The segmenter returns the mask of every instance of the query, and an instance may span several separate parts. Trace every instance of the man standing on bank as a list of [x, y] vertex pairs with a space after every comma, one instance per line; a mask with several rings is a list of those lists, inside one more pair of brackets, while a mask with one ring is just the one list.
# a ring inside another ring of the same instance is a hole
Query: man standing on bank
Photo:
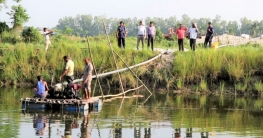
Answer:
[[210, 22], [209, 21], [208, 26], [206, 36], [204, 44], [204, 47], [207, 48], [207, 44], [209, 41], [209, 46], [211, 49], [212, 44], [212, 40], [214, 32], [214, 28], [212, 27], [212, 23]]
[[51, 45], [51, 44], [50, 40], [49, 35], [53, 33], [53, 31], [47, 31], [47, 28], [43, 28], [43, 33], [45, 40], [45, 51], [47, 51], [49, 46]]
[[189, 30], [190, 44], [191, 50], [195, 51], [196, 47], [196, 41], [197, 35], [199, 31], [196, 24], [194, 23], [192, 23], [192, 26]]
[[140, 40], [142, 43], [142, 48], [144, 48], [144, 40], [146, 37], [146, 29], [141, 20], [139, 23], [138, 29], [137, 44], [137, 50], [139, 50], [139, 46]]
[[85, 63], [85, 67], [83, 73], [83, 89], [85, 96], [86, 100], [90, 99], [91, 95], [91, 86], [92, 76], [93, 66], [90, 61], [89, 58], [86, 58], [84, 59]]
[[119, 27], [118, 25], [116, 36], [118, 39], [118, 45], [121, 49], [123, 45], [123, 49], [125, 49], [125, 41], [126, 33], [126, 29], [123, 22], [121, 20], [120, 25]]
[[184, 51], [184, 40], [185, 34], [188, 29], [185, 25], [180, 24], [179, 26], [180, 26], [176, 31], [176, 33], [178, 41], [179, 51]]
[[61, 81], [62, 77], [66, 75], [66, 80], [68, 83], [72, 83], [74, 79], [74, 62], [71, 60], [70, 60], [68, 56], [64, 56], [63, 58], [66, 63], [65, 65], [65, 69], [63, 73], [59, 78], [59, 81]]
[[155, 37], [156, 33], [156, 29], [153, 23], [154, 22], [150, 22], [150, 26], [147, 28], [148, 42], [148, 48], [149, 48], [151, 44], [151, 48], [153, 52], [153, 50]]

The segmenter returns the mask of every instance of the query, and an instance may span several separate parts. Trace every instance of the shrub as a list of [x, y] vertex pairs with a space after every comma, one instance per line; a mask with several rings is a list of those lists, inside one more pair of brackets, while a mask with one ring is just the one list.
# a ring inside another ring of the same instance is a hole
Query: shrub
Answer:
[[39, 42], [43, 41], [43, 38], [39, 31], [35, 28], [33, 27], [28, 27], [28, 28], [23, 30], [22, 35], [23, 38], [25, 42]]

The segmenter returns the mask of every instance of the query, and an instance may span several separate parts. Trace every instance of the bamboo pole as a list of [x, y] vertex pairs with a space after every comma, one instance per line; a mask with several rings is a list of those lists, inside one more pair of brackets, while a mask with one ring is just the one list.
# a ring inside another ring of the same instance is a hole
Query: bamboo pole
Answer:
[[93, 61], [93, 56], [91, 51], [89, 38], [87, 34], [87, 41], [90, 55], [91, 59], [94, 69], [95, 74], [97, 79], [98, 79], [97, 81], [99, 85], [102, 97], [102, 99], [104, 95], [103, 92], [99, 79], [100, 78], [97, 78], [97, 72], [95, 66], [94, 59]]
[[[106, 27], [105, 22], [104, 24], [104, 20], [103, 23], [106, 35], [107, 35], [108, 43], [110, 47], [112, 54], [115, 64], [116, 69], [118, 70], [118, 65], [117, 67], [116, 59], [114, 53], [114, 51], [110, 42], [110, 41]], [[124, 92], [124, 90], [122, 82], [119, 71], [117, 74], [118, 74], [119, 79], [122, 91], [123, 94]]]
[[152, 94], [152, 93], [148, 88], [139, 78], [130, 68], [126, 63], [121, 57], [121, 56], [112, 49], [112, 46], [109, 39], [108, 33], [106, 27], [104, 20], [103, 22], [104, 28], [108, 39], [109, 45], [113, 53], [115, 53], [121, 60], [125, 65], [133, 74], [140, 82], [146, 89], [148, 92]]
[[[133, 89], [130, 89], [122, 93], [121, 93], [114, 95], [105, 95], [104, 98], [109, 97], [115, 97], [128, 93], [128, 92], [136, 90], [144, 86], [142, 85], [138, 87]], [[94, 98], [101, 98], [101, 96], [97, 96]]]

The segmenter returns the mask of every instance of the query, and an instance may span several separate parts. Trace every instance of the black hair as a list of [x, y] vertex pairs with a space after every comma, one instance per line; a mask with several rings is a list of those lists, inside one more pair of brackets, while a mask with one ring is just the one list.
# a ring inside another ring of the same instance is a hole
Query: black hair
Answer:
[[40, 81], [42, 77], [40, 74], [39, 76], [37, 76], [38, 81]]
[[138, 22], [141, 23], [142, 23], [142, 21]]
[[120, 24], [125, 23], [122, 21], [120, 21]]
[[68, 56], [66, 55], [62, 58], [64, 59], [68, 59]]
[[43, 28], [43, 30], [46, 30], [48, 28]]
[[151, 24], [153, 24], [152, 20], [150, 23]]

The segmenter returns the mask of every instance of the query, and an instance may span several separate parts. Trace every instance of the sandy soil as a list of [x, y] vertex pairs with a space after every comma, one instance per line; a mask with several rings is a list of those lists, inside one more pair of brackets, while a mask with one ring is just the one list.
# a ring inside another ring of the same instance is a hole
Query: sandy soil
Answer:
[[[260, 37], [256, 38], [246, 39], [239, 36], [228, 35], [224, 34], [225, 35], [216, 36], [213, 38], [213, 42], [221, 42], [221, 44], [232, 44], [237, 45], [235, 44], [245, 43], [249, 42], [249, 41], [253, 43], [257, 43], [263, 45], [263, 39], [258, 38]], [[202, 36], [202, 39], [197, 39], [197, 43], [203, 43], [205, 39], [205, 36]]]

